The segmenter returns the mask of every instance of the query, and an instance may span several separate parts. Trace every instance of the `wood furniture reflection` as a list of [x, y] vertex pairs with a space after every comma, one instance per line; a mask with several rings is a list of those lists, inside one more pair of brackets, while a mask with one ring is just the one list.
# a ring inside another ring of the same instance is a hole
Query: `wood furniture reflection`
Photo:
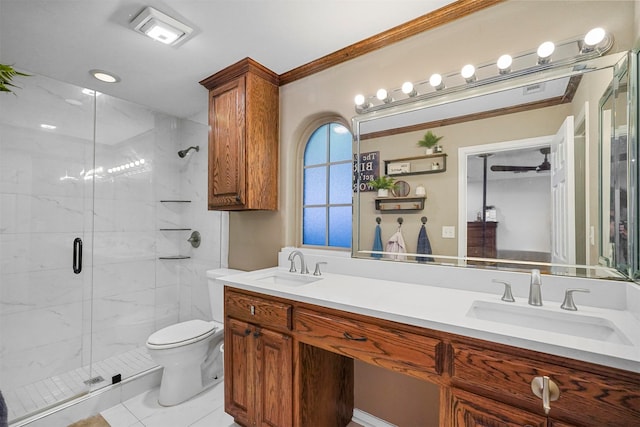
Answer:
[[467, 257], [490, 258], [497, 258], [497, 222], [488, 222], [476, 221], [467, 223]]
[[275, 73], [249, 58], [247, 58], [199, 82], [209, 90], [209, 149], [208, 206], [209, 210], [277, 210], [278, 194], [278, 162], [279, 96], [278, 77]]
[[[354, 359], [433, 383], [440, 387], [440, 427], [529, 425], [539, 427], [584, 426], [640, 426], [640, 374], [524, 349], [281, 298], [225, 287], [225, 409], [241, 425], [344, 427], [350, 422], [353, 411]], [[532, 392], [532, 380], [545, 376], [559, 388], [559, 399], [551, 400], [548, 414], [543, 407], [543, 400]]]

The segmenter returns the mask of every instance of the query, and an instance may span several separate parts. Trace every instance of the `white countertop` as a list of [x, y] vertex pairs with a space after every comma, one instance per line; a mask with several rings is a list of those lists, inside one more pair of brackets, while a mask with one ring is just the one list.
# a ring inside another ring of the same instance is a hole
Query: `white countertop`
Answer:
[[[516, 303], [501, 302], [499, 295], [473, 291], [330, 273], [323, 273], [319, 280], [301, 285], [291, 285], [272, 283], [262, 278], [277, 274], [286, 279], [290, 275], [297, 279], [300, 273], [289, 273], [287, 268], [273, 268], [226, 276], [219, 279], [229, 286], [316, 305], [480, 339], [571, 358], [640, 373], [640, 321], [628, 311], [579, 305], [577, 313], [560, 309], [557, 304], [538, 307], [529, 306], [526, 299], [516, 297]], [[611, 342], [549, 331], [554, 327], [534, 325], [554, 318], [582, 322], [577, 319], [596, 318], [604, 325], [614, 326], [626, 339], [627, 343]], [[479, 302], [482, 307], [502, 309], [516, 313], [544, 313], [545, 321], [519, 322], [527, 326], [518, 326], [508, 322], [484, 320], [474, 317], [472, 307]], [[318, 278], [311, 275], [304, 275], [309, 278]]]

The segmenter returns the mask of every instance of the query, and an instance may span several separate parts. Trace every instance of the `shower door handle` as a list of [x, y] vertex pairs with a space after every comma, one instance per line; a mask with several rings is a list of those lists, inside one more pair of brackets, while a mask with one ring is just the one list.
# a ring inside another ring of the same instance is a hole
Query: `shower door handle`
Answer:
[[73, 270], [75, 274], [79, 274], [82, 270], [82, 238], [75, 238], [73, 244]]

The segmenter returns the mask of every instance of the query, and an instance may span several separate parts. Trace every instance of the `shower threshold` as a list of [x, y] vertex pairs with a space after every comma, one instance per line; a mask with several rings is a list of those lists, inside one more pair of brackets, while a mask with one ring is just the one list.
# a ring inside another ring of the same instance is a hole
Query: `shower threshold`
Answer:
[[[92, 385], [94, 389], [111, 384], [111, 379], [114, 375], [121, 374], [122, 380], [157, 366], [148, 353], [146, 347], [141, 347], [95, 363], [91, 366], [83, 366], [72, 371], [50, 377], [31, 384], [26, 385], [13, 390], [3, 390], [3, 395], [8, 408], [8, 416], [10, 425], [42, 411], [50, 409], [89, 392]], [[103, 378], [102, 382], [96, 379]]]

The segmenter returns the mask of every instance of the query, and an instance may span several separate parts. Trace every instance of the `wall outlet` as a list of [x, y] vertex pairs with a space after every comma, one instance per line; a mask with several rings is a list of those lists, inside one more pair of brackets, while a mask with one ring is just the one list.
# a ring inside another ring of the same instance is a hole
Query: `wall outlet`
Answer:
[[447, 238], [451, 239], [455, 238], [455, 226], [442, 226], [442, 238]]

